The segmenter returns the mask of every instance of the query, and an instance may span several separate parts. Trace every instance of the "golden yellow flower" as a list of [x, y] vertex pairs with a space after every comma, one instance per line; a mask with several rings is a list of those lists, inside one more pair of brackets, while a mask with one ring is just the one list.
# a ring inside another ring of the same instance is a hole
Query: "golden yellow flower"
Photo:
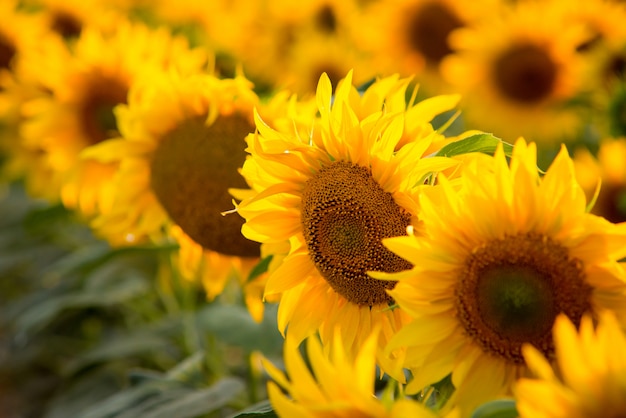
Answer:
[[597, 314], [605, 310], [615, 310], [621, 319], [626, 319], [626, 274], [616, 260], [626, 256], [626, 224], [616, 225], [586, 212], [584, 193], [576, 181], [571, 160], [564, 146], [545, 175], [540, 178], [536, 165], [536, 146], [521, 139], [516, 142], [509, 167], [501, 146], [489, 165], [467, 164], [455, 187], [441, 175], [439, 186], [425, 188], [420, 197], [421, 234], [384, 240], [385, 245], [414, 266], [411, 271], [384, 275], [387, 279], [397, 281], [395, 288], [389, 292], [399, 306], [414, 319], [393, 338], [388, 350], [406, 347], [405, 366], [413, 370], [413, 378], [406, 388], [411, 394], [450, 375], [456, 391], [453, 397], [466, 415], [481, 403], [510, 393], [512, 383], [528, 371], [520, 350], [524, 343], [534, 344], [550, 359], [554, 353], [551, 331], [556, 315], [563, 312], [576, 324], [586, 312]]
[[600, 147], [595, 157], [585, 148], [578, 148], [574, 154], [574, 163], [577, 179], [583, 188], [589, 201], [593, 198], [599, 185], [597, 180], [601, 180], [600, 190], [596, 201], [591, 211], [595, 214], [602, 216], [612, 222], [617, 223], [626, 221], [626, 167], [624, 163], [626, 159], [626, 138], [607, 138], [600, 142]]
[[4, 81], [8, 74], [12, 71], [14, 65], [14, 58], [24, 50], [35, 46], [42, 33], [45, 33], [45, 28], [41, 26], [41, 21], [33, 16], [18, 9], [18, 4], [17, 0], [7, 0], [0, 3], [0, 18], [2, 23], [0, 26], [0, 80]]
[[582, 25], [572, 25], [562, 12], [562, 8], [549, 6], [540, 2], [517, 2], [512, 6], [472, 27], [460, 29], [451, 35], [450, 41], [456, 53], [443, 60], [441, 69], [444, 77], [463, 97], [462, 107], [467, 126], [491, 132], [509, 142], [513, 142], [519, 136], [545, 142], [572, 138], [577, 132], [581, 119], [573, 106], [567, 106], [581, 90], [582, 63], [576, 49], [586, 38]]
[[29, 0], [29, 5], [33, 7], [49, 29], [66, 39], [75, 39], [80, 36], [83, 29], [87, 27], [98, 28], [98, 30], [109, 33], [113, 31], [118, 23], [125, 18], [122, 10], [110, 1], [104, 0]]
[[357, 50], [353, 44], [347, 37], [330, 36], [313, 32], [295, 41], [285, 58], [285, 65], [281, 68], [279, 79], [275, 83], [303, 96], [311, 96], [315, 94], [318, 80], [322, 73], [326, 73], [335, 85], [348, 71], [353, 70], [353, 79], [356, 85], [360, 85], [374, 78], [374, 73], [369, 66], [369, 62], [361, 51]]
[[560, 2], [566, 19], [569, 25], [582, 25], [586, 30], [586, 35], [582, 44], [578, 45], [577, 50], [583, 61], [581, 98], [584, 98], [587, 111], [581, 116], [586, 123], [593, 125], [600, 136], [619, 136], [624, 134], [622, 119], [623, 80], [626, 75], [626, 27], [623, 23], [626, 19], [626, 7], [623, 3], [604, 0], [593, 0], [581, 3], [574, 7], [568, 2]]
[[272, 2], [268, 2], [266, 6], [269, 12], [278, 19], [300, 26], [297, 30], [301, 30], [305, 33], [315, 32], [329, 36], [334, 36], [339, 33], [348, 31], [352, 21], [353, 15], [360, 6], [358, 2], [353, 0], [346, 1], [334, 0], [305, 0], [301, 2], [295, 2], [287, 0], [279, 0]]
[[572, 25], [577, 25], [582, 24], [586, 30], [586, 35], [583, 43], [577, 47], [578, 51], [585, 53], [606, 42], [612, 43], [620, 40], [624, 40], [626, 36], [626, 28], [623, 24], [626, 12], [626, 8], [624, 4], [610, 0], [591, 0], [577, 3], [575, 7], [571, 7], [571, 2], [560, 0], [550, 0], [554, 7], [560, 7], [566, 19]]
[[112, 110], [115, 106], [126, 102], [129, 89], [133, 82], [151, 72], [169, 70], [187, 74], [200, 71], [206, 63], [206, 53], [201, 50], [190, 50], [185, 39], [181, 37], [173, 37], [165, 28], [153, 30], [143, 25], [120, 22], [114, 34], [106, 35], [93, 28], [84, 28], [75, 42], [69, 45], [58, 37], [50, 37], [37, 49], [24, 54], [19, 76], [21, 81], [44, 89], [48, 93], [24, 104], [23, 108], [25, 117], [20, 128], [26, 146], [43, 153], [47, 163], [56, 174], [62, 177], [61, 196], [65, 205], [79, 210], [86, 215], [91, 215], [110, 208], [112, 188], [107, 184], [115, 169], [113, 165], [82, 161], [79, 154], [87, 147], [119, 135], [115, 117]]
[[389, 308], [393, 302], [386, 292], [394, 284], [369, 278], [367, 272], [371, 270], [400, 271], [412, 267], [384, 248], [380, 239], [404, 234], [417, 208], [404, 197], [408, 190], [421, 183], [428, 174], [454, 166], [456, 161], [440, 157], [422, 158], [437, 134], [427, 130], [396, 151], [412, 115], [424, 125], [429, 118], [454, 106], [459, 97], [440, 97], [420, 106], [423, 116], [406, 109], [404, 98], [408, 81], [394, 76], [377, 81], [361, 95], [355, 90], [350, 73], [339, 84], [331, 101], [331, 83], [325, 73], [320, 79], [316, 97], [320, 118], [307, 132], [277, 132], [259, 118], [257, 124], [258, 134], [248, 136], [249, 156], [241, 172], [258, 194], [242, 201], [237, 210], [246, 220], [242, 230], [249, 239], [264, 243], [290, 242], [291, 247], [283, 262], [269, 277], [265, 295], [281, 294], [278, 323], [281, 331], [298, 342], [318, 330], [325, 345], [333, 346], [335, 325], [341, 328], [342, 344], [353, 353], [362, 345], [374, 326], [381, 326], [383, 335], [378, 343], [383, 347], [390, 336], [403, 326], [407, 318], [402, 310]]
[[550, 361], [544, 357], [540, 351], [530, 345], [523, 347], [524, 358], [536, 377], [535, 379], [521, 379], [515, 387], [518, 411], [521, 418], [575, 418], [620, 417], [626, 415], [626, 359], [623, 354], [626, 350], [626, 336], [621, 325], [611, 313], [600, 315], [598, 326], [594, 328], [594, 321], [588, 315], [582, 318], [579, 329], [564, 315], [557, 316], [554, 326], [554, 336], [557, 367], [553, 368]]
[[404, 76], [415, 75], [427, 91], [439, 93], [446, 88], [439, 73], [439, 65], [444, 58], [454, 51], [448, 40], [450, 35], [456, 29], [474, 25], [479, 19], [486, 19], [500, 7], [499, 1], [460, 2], [452, 0], [393, 0], [372, 2], [366, 7], [359, 18], [360, 24], [353, 29], [360, 49], [366, 50], [372, 54], [370, 65], [380, 74], [399, 73]]
[[[238, 0], [151, 0], [140, 9], [142, 14], [150, 16], [150, 19], [172, 27], [175, 32], [183, 34], [189, 39], [192, 45], [206, 48], [214, 53], [216, 74], [234, 77], [236, 63], [231, 62], [232, 60], [230, 49], [237, 39], [241, 36], [239, 32], [247, 32], [251, 14], [248, 9], [256, 9], [259, 2], [246, 2], [248, 8]], [[223, 69], [224, 64], [229, 66]]]
[[23, 179], [27, 190], [34, 196], [53, 199], [59, 195], [51, 190], [57, 190], [53, 185], [55, 181], [50, 171], [41, 157], [38, 151], [25, 148], [20, 137], [18, 126], [22, 118], [20, 110], [23, 103], [42, 94], [37, 87], [20, 83], [15, 75], [19, 61], [19, 57], [22, 53], [38, 46], [40, 40], [48, 34], [43, 21], [36, 16], [18, 10], [17, 2], [9, 0], [0, 3], [0, 153], [4, 159], [1, 169], [0, 177], [5, 180]]
[[[287, 338], [284, 348], [286, 375], [264, 358], [262, 363], [273, 380], [268, 383], [269, 399], [277, 415], [281, 417], [325, 418], [340, 417], [403, 418], [407, 417], [422, 418], [434, 418], [438, 415], [412, 399], [380, 399], [374, 396], [375, 362], [377, 347], [377, 328], [358, 347], [356, 356], [352, 354], [352, 349], [343, 346], [337, 334], [336, 340], [340, 342], [328, 356], [324, 354], [322, 345], [316, 337], [309, 337], [306, 343], [308, 357], [312, 371], [309, 370], [298, 349], [298, 345], [292, 338]], [[457, 416], [455, 412], [446, 417]]]
[[[242, 75], [230, 80], [204, 74], [182, 77], [172, 73], [147, 77], [131, 87], [128, 104], [120, 106], [115, 110], [123, 137], [104, 141], [83, 151], [83, 158], [117, 166], [113, 185], [115, 189], [110, 210], [96, 218], [93, 223], [94, 228], [114, 244], [132, 243], [148, 239], [160, 241], [165, 233], [171, 235], [181, 247], [173, 256], [182, 276], [189, 280], [203, 283], [210, 300], [222, 292], [228, 278], [236, 275], [244, 284], [252, 267], [259, 261], [260, 251], [259, 244], [244, 238], [240, 232], [243, 220], [237, 213], [222, 215], [233, 208], [230, 189], [248, 189], [245, 179], [237, 172], [245, 161], [245, 136], [254, 131], [253, 112], [255, 107], [271, 121], [282, 109], [276, 102], [262, 103], [253, 91], [251, 83]], [[258, 307], [253, 310], [256, 319], [260, 319], [262, 312]], [[276, 100], [285, 101], [287, 97], [278, 95]]]
[[[226, 15], [231, 17], [231, 27], [221, 31], [230, 34], [230, 40], [221, 43], [236, 59], [255, 82], [272, 87], [287, 88], [300, 93], [314, 93], [314, 86], [311, 90], [311, 77], [319, 78], [321, 71], [327, 70], [344, 74], [353, 66], [357, 66], [361, 59], [352, 42], [350, 28], [356, 16], [357, 4], [356, 0], [307, 0], [296, 2], [285, 0], [268, 2], [250, 2], [244, 1], [234, 2]], [[364, 68], [355, 73], [365, 81], [367, 76]], [[324, 48], [328, 48], [329, 56], [324, 59]], [[344, 54], [340, 55], [337, 50], [344, 47]]]

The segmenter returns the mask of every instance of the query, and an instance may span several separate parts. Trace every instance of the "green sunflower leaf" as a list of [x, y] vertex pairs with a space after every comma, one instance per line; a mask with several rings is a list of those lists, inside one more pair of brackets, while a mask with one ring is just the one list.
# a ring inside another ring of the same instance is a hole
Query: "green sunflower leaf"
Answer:
[[226, 344], [233, 345], [250, 351], [258, 350], [267, 355], [280, 353], [282, 349], [283, 339], [278, 330], [276, 319], [277, 306], [273, 304], [266, 304], [264, 318], [260, 324], [254, 321], [245, 307], [233, 305], [212, 304], [198, 312], [196, 319], [198, 329], [210, 333]]
[[221, 408], [245, 389], [244, 381], [231, 377], [225, 377], [214, 384], [210, 387], [181, 393], [174, 391], [170, 397], [165, 391], [158, 397], [136, 408], [136, 411], [130, 411], [126, 410], [123, 415], [119, 415], [119, 418], [131, 418], [141, 416], [145, 418], [168, 418], [172, 417], [185, 418], [191, 418], [206, 414], [210, 412], [216, 411]]
[[269, 255], [258, 262], [251, 271], [247, 279], [247, 282], [251, 282], [258, 277], [267, 271], [270, 263], [274, 255]]
[[471, 416], [471, 418], [514, 418], [518, 417], [518, 413], [516, 409], [516, 405], [514, 399], [502, 399], [483, 404], [475, 410]]
[[496, 151], [498, 144], [502, 143], [505, 154], [510, 157], [512, 155], [513, 145], [505, 142], [489, 133], [479, 133], [451, 143], [440, 149], [435, 155], [438, 156], [450, 157], [475, 152], [479, 152], [492, 155]]

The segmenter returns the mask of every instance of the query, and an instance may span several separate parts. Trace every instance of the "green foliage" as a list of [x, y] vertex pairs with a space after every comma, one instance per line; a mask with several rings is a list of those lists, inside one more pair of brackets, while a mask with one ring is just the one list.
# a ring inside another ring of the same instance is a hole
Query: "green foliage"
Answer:
[[248, 277], [247, 281], [250, 282], [257, 278], [262, 274], [266, 272], [272, 260], [273, 256], [269, 255], [261, 260], [251, 271]]
[[270, 403], [269, 400], [265, 400], [254, 405], [229, 417], [230, 418], [276, 418], [277, 416]]
[[[193, 417], [226, 416], [257, 402], [265, 396], [265, 382], [259, 371], [252, 371], [248, 356], [253, 351], [260, 351], [270, 357], [281, 357], [282, 339], [277, 329], [275, 306], [267, 306], [264, 322], [258, 324], [250, 316], [240, 297], [221, 297], [209, 303], [201, 286], [181, 280], [170, 267], [169, 256], [174, 246], [138, 246], [114, 249], [92, 235], [87, 226], [66, 209], [27, 198], [20, 185], [13, 185], [0, 199], [0, 352], [8, 361], [0, 362], [0, 403], [7, 412], [18, 412], [25, 417], [63, 418], [68, 417]], [[270, 260], [263, 260], [254, 275], [262, 274]]]
[[485, 403], [475, 410], [471, 416], [471, 418], [517, 418], [518, 416], [514, 399], [502, 399]]
[[506, 156], [511, 156], [512, 154], [513, 146], [505, 142], [491, 134], [487, 133], [479, 133], [448, 144], [439, 150], [435, 155], [440, 156], [451, 157], [474, 152], [479, 152], [492, 155], [495, 152], [499, 144], [501, 143]]

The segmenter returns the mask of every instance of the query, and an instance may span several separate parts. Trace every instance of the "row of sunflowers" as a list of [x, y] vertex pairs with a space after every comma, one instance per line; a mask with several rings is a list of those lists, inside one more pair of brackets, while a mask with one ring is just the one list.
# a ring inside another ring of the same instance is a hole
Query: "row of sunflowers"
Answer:
[[456, 417], [593, 417], [626, 415], [626, 270], [626, 83], [626, 6], [618, 1], [394, 0], [213, 1], [133, 0], [0, 0], [0, 291], [0, 416], [13, 417]]

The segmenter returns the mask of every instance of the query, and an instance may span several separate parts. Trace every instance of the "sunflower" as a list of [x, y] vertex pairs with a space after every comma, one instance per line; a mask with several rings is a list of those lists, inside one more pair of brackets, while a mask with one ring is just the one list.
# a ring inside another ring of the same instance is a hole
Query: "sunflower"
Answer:
[[351, 24], [353, 16], [359, 7], [358, 1], [352, 0], [347, 1], [335, 0], [305, 0], [297, 3], [287, 0], [280, 0], [267, 3], [268, 11], [274, 16], [283, 21], [289, 21], [299, 26], [298, 30], [302, 30], [305, 33], [315, 33], [332, 37], [339, 33], [346, 32]]
[[[118, 106], [116, 113], [122, 137], [105, 141], [90, 147], [83, 152], [84, 159], [118, 167], [113, 182], [115, 189], [111, 210], [98, 216], [92, 224], [95, 230], [115, 245], [152, 239], [160, 243], [168, 234], [179, 244], [180, 250], [174, 254], [175, 262], [185, 279], [204, 283], [209, 300], [220, 294], [228, 278], [236, 274], [243, 283], [261, 255], [259, 244], [243, 237], [240, 231], [244, 220], [235, 213], [224, 215], [233, 205], [230, 189], [246, 190], [248, 186], [238, 171], [245, 161], [245, 136], [254, 130], [253, 112], [255, 108], [269, 120], [279, 117], [284, 108], [276, 101], [286, 104], [287, 97], [279, 95], [270, 103], [261, 102], [252, 89], [252, 84], [242, 75], [232, 79], [220, 79], [212, 75], [202, 74], [182, 77], [173, 73], [155, 75], [133, 85], [129, 95], [129, 104]], [[257, 320], [262, 314], [257, 307], [254, 311]]]
[[114, 34], [104, 34], [93, 28], [85, 28], [71, 46], [58, 37], [50, 37], [43, 41], [41, 47], [22, 56], [19, 76], [22, 82], [37, 86], [48, 93], [24, 104], [24, 117], [20, 129], [25, 145], [44, 154], [47, 163], [56, 174], [62, 177], [61, 198], [66, 206], [77, 209], [87, 216], [91, 216], [110, 207], [112, 190], [106, 185], [116, 169], [112, 165], [81, 161], [80, 154], [86, 147], [119, 135], [115, 117], [112, 110], [115, 106], [126, 102], [129, 89], [134, 81], [144, 77], [149, 73], [167, 70], [188, 74], [201, 71], [206, 61], [205, 51], [189, 49], [186, 40], [180, 37], [172, 37], [165, 28], [152, 30], [141, 24], [121, 22]]
[[21, 118], [20, 110], [23, 103], [42, 94], [37, 87], [20, 83], [16, 76], [19, 58], [24, 52], [37, 47], [41, 39], [47, 35], [47, 29], [41, 20], [37, 16], [18, 10], [17, 1], [5, 1], [0, 4], [0, 155], [3, 159], [0, 176], [4, 180], [10, 181], [23, 178], [27, 189], [33, 195], [52, 199], [56, 195], [48, 190], [53, 182], [50, 170], [46, 166], [38, 151], [25, 148], [20, 139], [18, 128]]
[[407, 386], [408, 393], [413, 393], [450, 375], [456, 390], [454, 397], [466, 414], [483, 401], [509, 394], [512, 383], [527, 371], [521, 351], [523, 343], [534, 344], [549, 358], [553, 358], [552, 325], [558, 313], [563, 312], [576, 324], [585, 313], [597, 314], [605, 310], [616, 310], [621, 318], [626, 318], [626, 275], [616, 260], [626, 255], [626, 224], [616, 225], [586, 212], [584, 193], [574, 178], [573, 165], [564, 146], [544, 176], [539, 177], [536, 165], [536, 146], [521, 139], [516, 142], [509, 168], [501, 145], [489, 165], [467, 164], [455, 188], [441, 175], [440, 186], [425, 188], [420, 197], [421, 234], [384, 240], [386, 246], [415, 266], [411, 271], [383, 276], [398, 283], [389, 292], [399, 306], [414, 319], [393, 338], [387, 350], [406, 347], [405, 366], [413, 371], [413, 378]]
[[289, 50], [285, 65], [280, 76], [281, 80], [276, 83], [302, 96], [313, 95], [316, 89], [318, 80], [322, 73], [326, 73], [335, 85], [349, 70], [353, 69], [353, 77], [355, 84], [360, 85], [374, 78], [374, 74], [368, 65], [368, 60], [353, 44], [347, 37], [321, 35], [317, 33], [312, 33], [296, 41]]
[[[263, 358], [263, 364], [273, 381], [268, 381], [268, 392], [270, 401], [278, 417], [305, 417], [309, 418], [354, 417], [390, 418], [395, 417], [434, 418], [438, 415], [424, 406], [410, 399], [380, 399], [374, 396], [375, 362], [378, 334], [375, 329], [359, 348], [356, 356], [351, 355], [352, 350], [344, 347], [339, 343], [329, 356], [325, 355], [319, 340], [315, 337], [309, 337], [306, 342], [307, 352], [312, 371], [309, 370], [298, 349], [298, 344], [289, 338], [285, 341], [284, 354], [287, 375]], [[455, 411], [446, 417], [457, 416]]]
[[[316, 97], [320, 118], [307, 134], [279, 133], [261, 120], [257, 120], [258, 133], [247, 137], [250, 155], [241, 172], [258, 194], [241, 202], [237, 210], [246, 220], [242, 230], [246, 237], [262, 243], [291, 242], [289, 254], [268, 279], [266, 295], [280, 294], [278, 320], [280, 331], [299, 342], [318, 330], [325, 345], [332, 346], [335, 338], [333, 328], [341, 327], [342, 344], [355, 354], [375, 325], [382, 326], [381, 348], [389, 337], [404, 325], [406, 316], [402, 310], [389, 308], [393, 301], [385, 291], [394, 285], [367, 277], [368, 270], [401, 271], [412, 266], [383, 248], [381, 238], [405, 234], [416, 210], [405, 197], [405, 193], [430, 173], [454, 166], [457, 162], [442, 157], [422, 158], [434, 135], [416, 137], [396, 153], [396, 147], [403, 137], [405, 118], [409, 110], [398, 110], [393, 99], [404, 95], [407, 81], [392, 77], [379, 80], [360, 96], [352, 84], [351, 72], [339, 83], [332, 101], [330, 80], [326, 74], [321, 75]], [[430, 117], [435, 106], [441, 112], [450, 109], [434, 101], [431, 108], [422, 107]], [[383, 110], [387, 99], [394, 112]]]
[[416, 75], [417, 79], [427, 88], [438, 93], [446, 87], [440, 78], [439, 67], [443, 59], [454, 51], [448, 40], [451, 33], [459, 28], [475, 25], [480, 19], [486, 19], [500, 7], [498, 1], [486, 0], [469, 3], [462, 3], [452, 0], [394, 0], [373, 2], [363, 9], [362, 14], [357, 20], [361, 22], [353, 27], [354, 35], [360, 48], [372, 54], [370, 65], [379, 73], [386, 74], [398, 72], [402, 75]]
[[[352, 42], [349, 29], [353, 22], [358, 6], [356, 0], [307, 0], [296, 2], [285, 0], [268, 2], [250, 2], [242, 1], [234, 2], [226, 16], [230, 17], [230, 28], [221, 29], [222, 39], [227, 32], [230, 39], [222, 43], [238, 62], [242, 62], [245, 70], [257, 84], [281, 89], [288, 88], [301, 93], [313, 93], [315, 84], [311, 90], [311, 77], [319, 78], [320, 71], [327, 70], [346, 74], [348, 64], [357, 64], [359, 55]], [[345, 47], [349, 52], [340, 56], [337, 51], [340, 47]], [[329, 48], [330, 56], [323, 59], [324, 48]], [[300, 79], [298, 71], [302, 71], [304, 76]], [[364, 82], [368, 75], [362, 74]], [[333, 65], [332, 59], [336, 59], [337, 64]], [[238, 28], [233, 32], [232, 27]], [[364, 68], [359, 74], [364, 73]]]
[[588, 199], [592, 199], [598, 186], [598, 178], [602, 181], [600, 190], [596, 201], [592, 209], [592, 213], [602, 216], [612, 222], [617, 223], [626, 221], [626, 168], [623, 163], [626, 159], [626, 138], [607, 138], [600, 142], [600, 147], [595, 158], [586, 148], [578, 148], [574, 154], [574, 164], [578, 181], [585, 191]]
[[0, 20], [2, 24], [0, 26], [0, 73], [1, 77], [0, 80], [4, 81], [7, 74], [13, 70], [14, 62], [17, 55], [26, 50], [35, 46], [42, 35], [46, 30], [41, 21], [31, 14], [18, 10], [18, 2], [15, 0], [8, 0], [0, 3]]
[[[169, 26], [177, 33], [184, 34], [193, 46], [201, 46], [215, 52], [215, 57], [218, 61], [224, 52], [225, 42], [239, 30], [246, 30], [243, 21], [237, 22], [232, 14], [233, 9], [240, 9], [230, 2], [222, 0], [216, 1], [190, 0], [154, 0], [145, 5], [142, 14], [150, 16], [151, 20], [157, 21]], [[219, 60], [216, 64], [216, 70], [220, 68]], [[241, 27], [237, 23], [242, 23]]]
[[122, 10], [118, 7], [114, 7], [110, 1], [100, 0], [32, 0], [27, 2], [43, 20], [50, 30], [68, 40], [78, 38], [85, 27], [94, 27], [104, 32], [112, 32], [116, 26], [123, 18]]
[[559, 8], [536, 2], [518, 2], [512, 6], [473, 27], [460, 29], [451, 35], [450, 41], [456, 52], [445, 58], [441, 65], [442, 76], [465, 98], [462, 106], [467, 126], [489, 131], [510, 142], [522, 136], [545, 142], [571, 138], [578, 132], [580, 117], [572, 103], [581, 90], [582, 70], [582, 59], [575, 48], [586, 39], [583, 25], [572, 25]]
[[586, 28], [586, 36], [584, 40], [577, 48], [578, 51], [584, 53], [591, 51], [606, 42], [612, 43], [620, 40], [624, 40], [626, 36], [626, 28], [623, 24], [626, 14], [626, 7], [622, 3], [609, 0], [591, 0], [583, 2], [579, 2], [576, 7], [572, 7], [570, 2], [559, 0], [550, 0], [555, 7], [560, 7], [565, 17], [572, 25], [581, 24]]
[[522, 348], [527, 363], [536, 376], [536, 379], [520, 379], [515, 388], [517, 407], [521, 418], [577, 418], [618, 417], [626, 415], [626, 362], [624, 356], [626, 349], [626, 336], [620, 324], [613, 315], [607, 313], [600, 316], [599, 323], [595, 329], [592, 317], [583, 317], [578, 331], [573, 323], [564, 315], [557, 317], [553, 328], [558, 369], [553, 370], [549, 362], [543, 357], [541, 352], [531, 346]]

